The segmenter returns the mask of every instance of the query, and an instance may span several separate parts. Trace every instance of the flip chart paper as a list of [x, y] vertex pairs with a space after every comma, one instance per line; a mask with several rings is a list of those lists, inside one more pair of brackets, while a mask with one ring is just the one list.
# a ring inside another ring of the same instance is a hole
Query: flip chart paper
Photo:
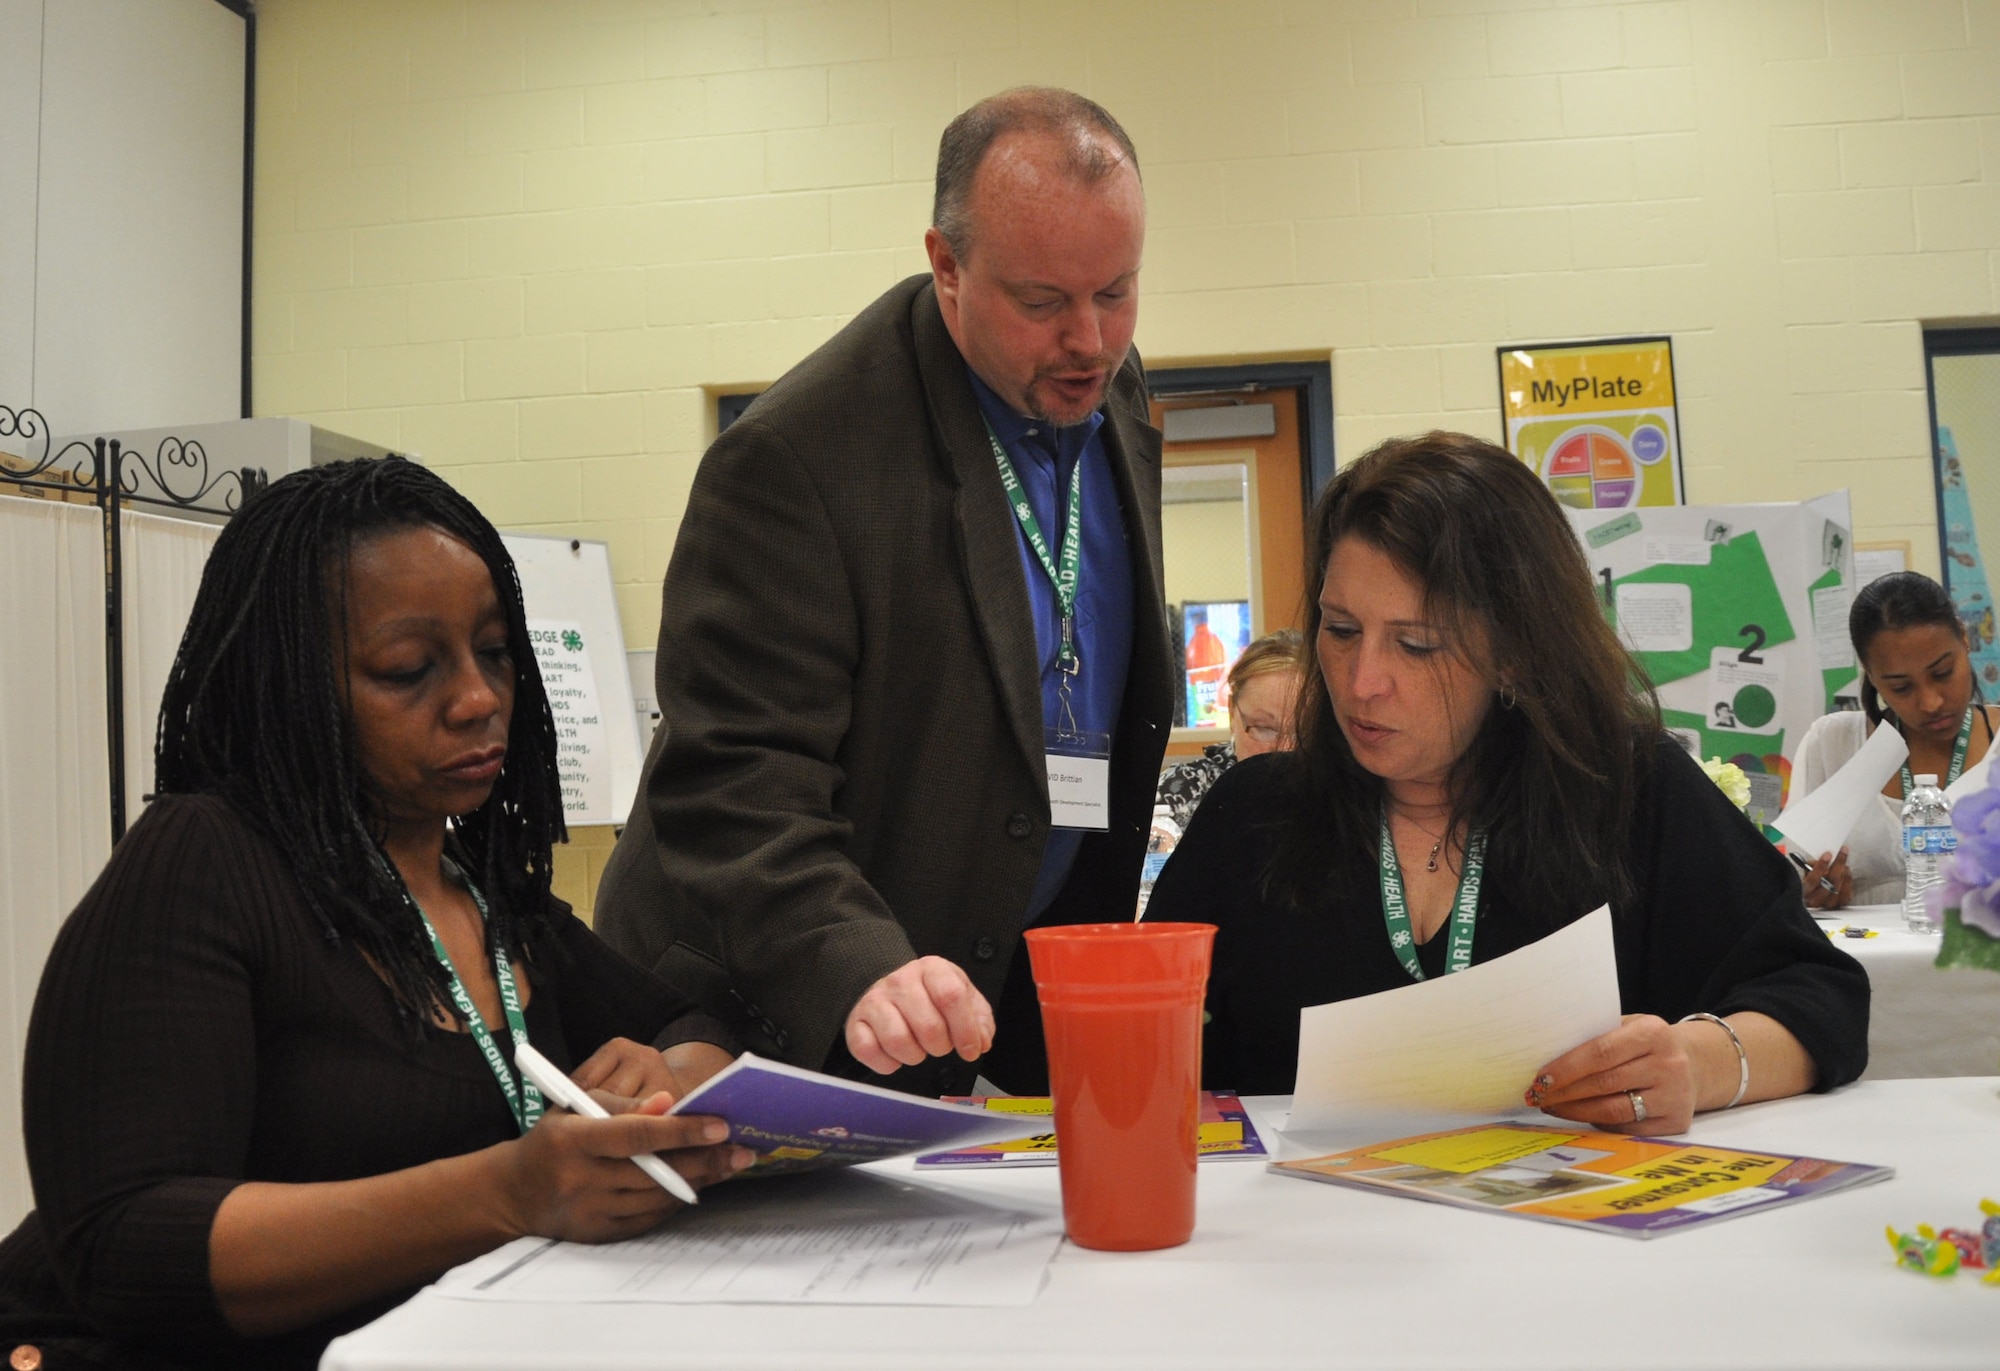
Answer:
[[1800, 855], [1812, 859], [1839, 848], [1862, 813], [1901, 766], [1909, 752], [1902, 736], [1893, 728], [1878, 726], [1859, 750], [1844, 765], [1813, 792], [1790, 806], [1770, 824], [1785, 836]]
[[1001, 1207], [953, 1190], [849, 1171], [771, 1181], [737, 1181], [707, 1189], [700, 1209], [682, 1211], [648, 1237], [594, 1246], [536, 1238], [521, 1239], [447, 1273], [435, 1290], [446, 1297], [507, 1303], [750, 1303], [1022, 1306], [1033, 1302], [1064, 1232], [1059, 1207], [1027, 1197]]
[[1607, 905], [1528, 947], [1460, 972], [1371, 995], [1302, 1010], [1299, 1070], [1287, 1132], [1323, 1134], [1358, 1130], [1379, 1141], [1384, 1124], [1497, 1116], [1522, 1110], [1522, 1097], [1536, 1069], [1571, 1049], [1618, 1026], [1621, 1014], [1610, 914]]

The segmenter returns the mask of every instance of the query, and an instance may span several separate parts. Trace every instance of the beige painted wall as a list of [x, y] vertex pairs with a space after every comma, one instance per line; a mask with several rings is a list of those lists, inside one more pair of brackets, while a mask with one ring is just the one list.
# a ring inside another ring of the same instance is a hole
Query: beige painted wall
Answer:
[[1386, 435], [1440, 424], [1498, 436], [1493, 348], [1505, 343], [1664, 330], [1674, 334], [1693, 501], [1786, 500], [1849, 486], [1864, 538], [1910, 538], [1920, 568], [1936, 570], [1918, 321], [1992, 317], [2000, 259], [2000, 3], [1990, 0], [1709, 0], [1551, 5], [1502, 0], [1180, 0], [838, 0], [837, 4], [579, 0], [260, 0], [254, 305], [254, 404], [422, 454], [506, 526], [608, 539], [629, 640], [651, 639], [661, 577], [694, 466], [712, 424], [706, 389], [771, 380], [896, 277], [920, 268], [934, 142], [948, 116], [973, 98], [1022, 80], [1058, 82], [1092, 93], [1126, 121], [1143, 155], [1151, 214], [1140, 343], [1150, 360], [1333, 357], [1337, 443], [1346, 458]]

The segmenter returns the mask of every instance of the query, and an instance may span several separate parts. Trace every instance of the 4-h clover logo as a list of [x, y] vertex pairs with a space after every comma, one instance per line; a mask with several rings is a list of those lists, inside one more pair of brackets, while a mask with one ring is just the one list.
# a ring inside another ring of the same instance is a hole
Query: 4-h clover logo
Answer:
[[583, 640], [580, 633], [573, 629], [563, 631], [561, 639], [562, 644], [565, 649], [572, 652], [580, 651], [583, 646]]

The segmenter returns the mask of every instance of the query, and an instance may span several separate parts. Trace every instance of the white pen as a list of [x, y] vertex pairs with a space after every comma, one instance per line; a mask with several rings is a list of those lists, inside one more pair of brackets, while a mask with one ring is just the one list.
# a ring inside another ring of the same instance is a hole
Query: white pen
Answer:
[[[565, 1109], [587, 1118], [602, 1119], [611, 1117], [608, 1112], [545, 1057], [526, 1042], [515, 1047], [515, 1064], [545, 1096]], [[636, 1165], [671, 1195], [689, 1205], [698, 1204], [698, 1195], [685, 1179], [657, 1155], [643, 1153], [630, 1158]]]

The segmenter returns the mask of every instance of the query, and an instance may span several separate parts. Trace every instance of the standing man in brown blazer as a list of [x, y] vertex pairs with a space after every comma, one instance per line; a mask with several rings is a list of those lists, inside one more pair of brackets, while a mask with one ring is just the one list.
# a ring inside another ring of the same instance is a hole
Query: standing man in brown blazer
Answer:
[[1132, 351], [1145, 207], [1133, 145], [1108, 112], [1071, 92], [1028, 88], [999, 94], [956, 117], [941, 140], [928, 275], [898, 284], [761, 396], [703, 457], [666, 578], [655, 682], [662, 716], [640, 795], [601, 885], [596, 926], [617, 946], [731, 1018], [758, 1052], [927, 1094], [964, 1092], [978, 1070], [1015, 1092], [1040, 1091], [1046, 1079], [1038, 1012], [1020, 931], [1031, 924], [1130, 919], [1177, 677], [1167, 641], [1160, 541], [1160, 436], [1148, 423], [1143, 369]]

